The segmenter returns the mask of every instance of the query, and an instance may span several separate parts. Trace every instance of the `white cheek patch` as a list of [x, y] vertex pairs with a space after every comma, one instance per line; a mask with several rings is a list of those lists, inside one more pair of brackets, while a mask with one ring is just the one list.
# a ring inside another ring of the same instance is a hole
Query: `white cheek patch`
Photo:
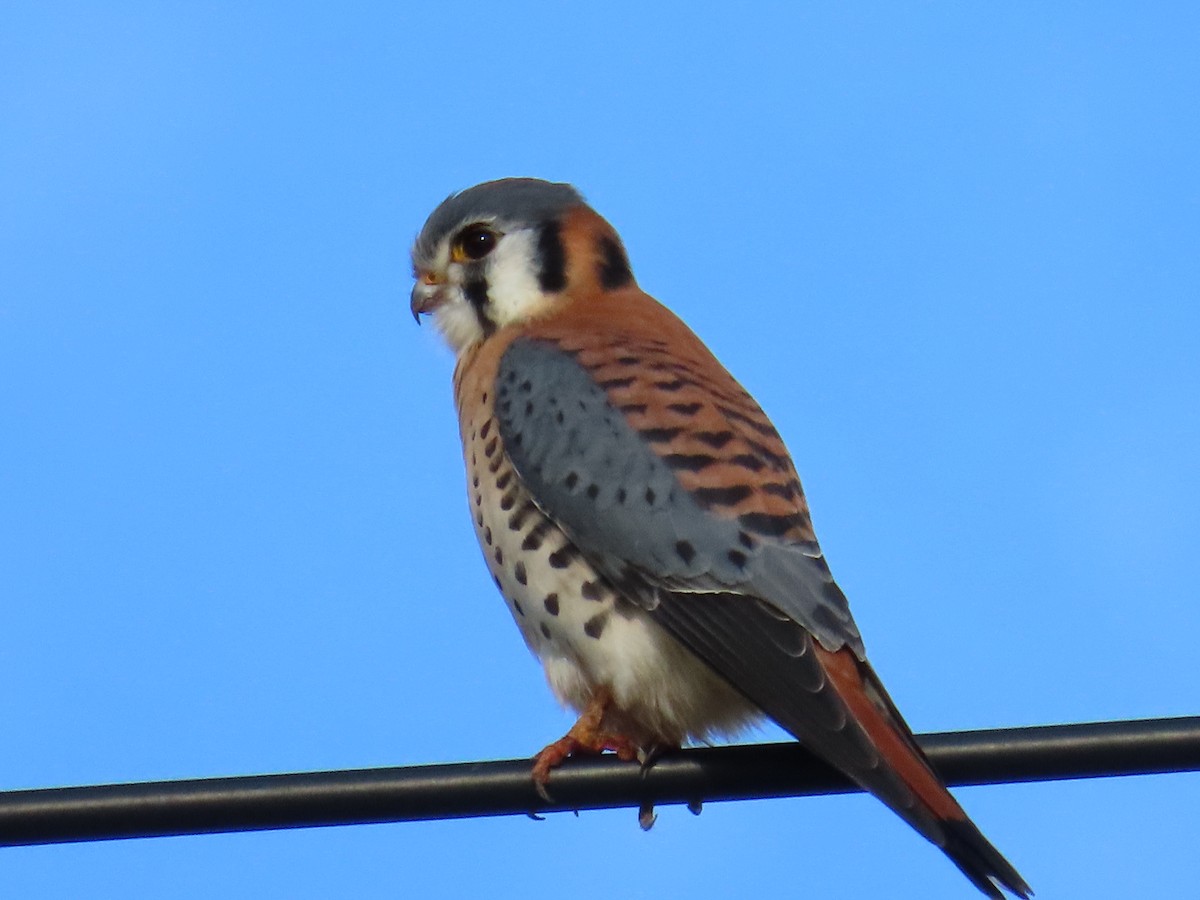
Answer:
[[490, 318], [500, 327], [529, 318], [545, 305], [547, 298], [537, 278], [538, 256], [535, 244], [537, 234], [533, 229], [509, 232], [499, 243], [488, 262], [487, 273]]

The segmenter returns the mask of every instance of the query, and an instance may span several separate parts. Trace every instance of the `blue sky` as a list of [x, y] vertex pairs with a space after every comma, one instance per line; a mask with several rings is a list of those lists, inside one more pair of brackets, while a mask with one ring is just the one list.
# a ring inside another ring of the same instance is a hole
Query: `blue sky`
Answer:
[[[407, 315], [408, 243], [445, 194], [488, 178], [526, 174], [575, 183], [624, 236], [641, 283], [690, 322], [771, 414], [796, 458], [828, 557], [854, 608], [875, 665], [917, 731], [1198, 713], [1196, 534], [1200, 531], [1200, 14], [1192, 4], [725, 5], [561, 4], [14, 4], [4, 9], [0, 46], [0, 789], [528, 756], [567, 727], [486, 574], [468, 522], [450, 388], [451, 354]], [[4, 892], [27, 897], [488, 897], [973, 896], [956, 869], [869, 797], [711, 804], [699, 818], [671, 808], [643, 835], [632, 811], [156, 840], [5, 850]], [[962, 789], [958, 797], [1042, 897], [1182, 896], [1193, 889], [1198, 775]]]

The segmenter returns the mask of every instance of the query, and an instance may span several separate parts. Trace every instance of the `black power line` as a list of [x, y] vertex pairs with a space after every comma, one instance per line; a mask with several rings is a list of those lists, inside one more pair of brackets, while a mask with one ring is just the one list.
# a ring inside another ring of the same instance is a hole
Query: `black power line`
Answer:
[[[530, 760], [516, 760], [62, 788], [0, 792], [0, 845], [11, 846], [111, 839], [512, 814], [837, 793], [857, 790], [845, 778], [794, 743], [695, 749], [666, 755], [646, 771], [608, 756], [569, 761], [553, 773], [549, 786], [553, 803], [540, 798], [530, 779]], [[918, 738], [936, 768], [951, 786], [1191, 771], [1200, 771], [1200, 718], [1190, 717], [928, 734]]]

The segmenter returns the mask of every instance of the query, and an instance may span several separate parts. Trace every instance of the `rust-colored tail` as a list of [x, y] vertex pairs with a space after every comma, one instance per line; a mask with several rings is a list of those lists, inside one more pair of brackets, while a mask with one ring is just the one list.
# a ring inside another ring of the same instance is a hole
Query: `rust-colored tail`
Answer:
[[1029, 898], [1033, 892], [1017, 871], [981, 833], [930, 766], [926, 757], [869, 664], [859, 660], [849, 650], [827, 651], [814, 643], [818, 658], [839, 695], [891, 771], [909, 790], [911, 797], [892, 796], [893, 791], [871, 783], [872, 777], [864, 772], [856, 778], [862, 786], [878, 796], [922, 834], [940, 848], [982, 892], [995, 900], [1004, 900], [998, 884], [1021, 898]]

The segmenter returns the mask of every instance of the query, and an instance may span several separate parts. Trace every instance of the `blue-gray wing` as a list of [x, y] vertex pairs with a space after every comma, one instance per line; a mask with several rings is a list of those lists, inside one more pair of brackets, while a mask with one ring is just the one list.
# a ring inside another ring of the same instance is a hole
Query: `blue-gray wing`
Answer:
[[[540, 508], [569, 534], [592, 564], [649, 610], [655, 607], [661, 592], [738, 594], [764, 602], [808, 631], [829, 651], [847, 646], [862, 659], [862, 642], [844, 596], [832, 578], [815, 540], [784, 539], [776, 517], [719, 515], [713, 508], [713, 498], [745, 496], [762, 476], [749, 464], [744, 467], [746, 485], [729, 483], [729, 478], [710, 487], [694, 487], [697, 468], [707, 464], [699, 455], [676, 452], [671, 440], [683, 440], [685, 428], [636, 429], [628, 417], [666, 399], [682, 410], [706, 402], [701, 379], [656, 380], [652, 370], [629, 366], [618, 379], [606, 379], [578, 353], [553, 340], [526, 337], [515, 340], [503, 353], [496, 381], [496, 416], [501, 435], [516, 470]], [[678, 474], [683, 466], [694, 479], [691, 491]], [[723, 409], [721, 396], [711, 397], [712, 406]], [[671, 393], [670, 397], [655, 397], [655, 391]], [[732, 418], [747, 418], [733, 409]]]

